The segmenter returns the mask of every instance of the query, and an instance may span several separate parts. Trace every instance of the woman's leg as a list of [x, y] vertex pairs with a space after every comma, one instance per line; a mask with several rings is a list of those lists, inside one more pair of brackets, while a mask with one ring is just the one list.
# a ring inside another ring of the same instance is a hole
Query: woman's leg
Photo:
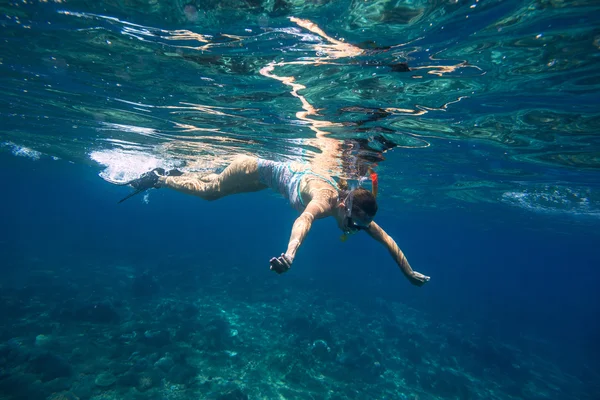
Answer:
[[235, 158], [232, 163], [219, 174], [215, 174], [203, 175], [196, 173], [185, 174], [181, 176], [171, 176], [161, 179], [162, 186], [168, 187], [186, 193], [195, 195], [210, 201], [232, 194], [258, 191], [268, 187], [259, 181], [258, 158], [244, 155], [240, 155]]

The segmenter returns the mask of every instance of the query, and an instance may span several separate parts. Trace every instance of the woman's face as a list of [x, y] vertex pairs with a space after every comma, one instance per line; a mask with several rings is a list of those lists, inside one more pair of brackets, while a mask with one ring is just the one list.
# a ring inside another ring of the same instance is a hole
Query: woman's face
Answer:
[[352, 212], [345, 206], [341, 208], [342, 212], [338, 221], [338, 225], [342, 231], [346, 234], [354, 234], [361, 230], [367, 230], [373, 218], [367, 215], [361, 211], [356, 211]]

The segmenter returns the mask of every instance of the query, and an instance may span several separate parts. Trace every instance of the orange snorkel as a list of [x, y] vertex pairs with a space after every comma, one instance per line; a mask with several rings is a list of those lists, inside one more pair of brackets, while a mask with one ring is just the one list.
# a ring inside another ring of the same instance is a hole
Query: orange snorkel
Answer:
[[369, 171], [370, 177], [372, 184], [372, 190], [371, 190], [374, 196], [377, 197], [378, 189], [378, 176], [376, 172], [371, 168], [369, 166]]

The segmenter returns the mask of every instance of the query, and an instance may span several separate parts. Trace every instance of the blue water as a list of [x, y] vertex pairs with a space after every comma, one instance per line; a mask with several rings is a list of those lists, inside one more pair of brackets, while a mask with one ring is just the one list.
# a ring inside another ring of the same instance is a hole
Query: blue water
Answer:
[[[600, 9], [592, 2], [295, 2], [289, 1], [139, 2], [18, 2], [2, 4], [0, 60], [0, 167], [3, 172], [0, 243], [0, 399], [276, 399], [595, 399], [600, 397], [599, 219], [600, 215], [598, 67]], [[269, 191], [237, 195], [210, 202], [165, 189], [153, 190], [116, 205], [131, 189], [116, 185], [157, 166], [193, 171], [220, 170], [238, 152], [272, 159], [326, 162], [334, 176], [358, 180], [361, 167], [374, 166], [380, 181], [377, 221], [400, 245], [414, 269], [432, 277], [421, 289], [408, 284], [383, 247], [361, 234], [342, 242], [334, 221], [318, 220], [302, 246], [290, 272], [279, 277], [268, 270], [268, 260], [285, 250], [296, 212], [281, 197]], [[311, 21], [330, 36], [330, 40], [289, 19], [293, 16]], [[348, 55], [327, 46], [341, 38], [350, 45]], [[276, 78], [291, 77], [305, 88], [296, 90]], [[393, 70], [405, 62], [411, 71]]]

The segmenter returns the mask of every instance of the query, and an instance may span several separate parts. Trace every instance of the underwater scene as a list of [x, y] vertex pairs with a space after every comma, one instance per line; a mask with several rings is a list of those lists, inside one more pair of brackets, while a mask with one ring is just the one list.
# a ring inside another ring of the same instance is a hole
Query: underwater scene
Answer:
[[600, 394], [600, 3], [590, 0], [8, 0], [0, 2], [0, 224], [0, 400], [377, 399], [385, 400], [566, 399], [597, 400]]

